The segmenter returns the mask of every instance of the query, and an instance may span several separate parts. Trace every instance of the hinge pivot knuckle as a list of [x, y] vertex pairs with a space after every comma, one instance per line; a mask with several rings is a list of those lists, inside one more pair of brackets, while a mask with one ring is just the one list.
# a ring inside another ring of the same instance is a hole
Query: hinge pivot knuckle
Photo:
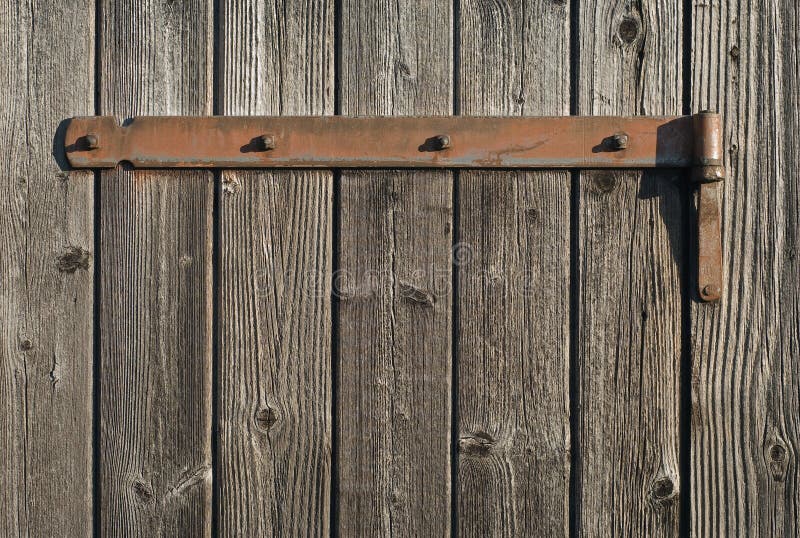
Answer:
[[722, 125], [720, 115], [709, 111], [704, 111], [693, 116], [694, 148], [694, 158], [692, 180], [697, 183], [711, 183], [724, 180], [725, 172], [723, 164], [722, 135]]

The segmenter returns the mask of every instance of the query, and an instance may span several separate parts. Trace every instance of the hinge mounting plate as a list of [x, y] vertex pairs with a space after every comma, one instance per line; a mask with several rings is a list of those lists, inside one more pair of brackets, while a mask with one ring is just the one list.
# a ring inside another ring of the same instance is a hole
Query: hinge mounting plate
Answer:
[[65, 134], [65, 151], [70, 164], [76, 168], [112, 168], [123, 162], [139, 168], [691, 168], [690, 180], [698, 186], [697, 218], [698, 226], [698, 294], [703, 301], [719, 300], [722, 288], [722, 268], [718, 182], [724, 180], [721, 119], [717, 113], [703, 112], [691, 116], [585, 117], [477, 117], [455, 116], [404, 117], [286, 117], [134, 117], [121, 122], [109, 116], [71, 118]]

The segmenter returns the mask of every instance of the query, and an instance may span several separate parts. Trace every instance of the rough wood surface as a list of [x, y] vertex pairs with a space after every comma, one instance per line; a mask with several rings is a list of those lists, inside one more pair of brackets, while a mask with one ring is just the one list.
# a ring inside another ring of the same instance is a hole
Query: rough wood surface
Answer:
[[[452, 174], [448, 172], [348, 171], [341, 175], [341, 230], [339, 292], [339, 345], [337, 417], [338, 459], [337, 530], [340, 536], [446, 536], [450, 531], [451, 311]], [[449, 3], [414, 0], [387, 3], [346, 0], [341, 5], [341, 114], [452, 114], [452, 15]]]
[[[457, 303], [458, 323], [456, 351], [459, 453], [456, 506], [458, 533], [463, 536], [568, 536], [569, 479], [569, 378], [570, 176], [568, 172], [518, 172], [472, 171], [459, 173], [459, 223], [454, 258], [457, 268]], [[510, 2], [502, 4], [480, 0], [461, 2], [459, 40], [460, 44], [459, 113], [467, 115], [565, 115], [569, 113], [569, 9], [566, 2]]]
[[800, 39], [800, 13], [794, 0], [768, 1], [753, 0], [736, 3], [722, 2], [693, 2], [692, 21], [692, 109], [717, 109], [724, 115], [727, 179], [724, 184], [723, 216], [724, 292], [717, 305], [693, 304], [692, 310], [691, 533], [699, 537], [736, 536], [797, 536], [800, 531], [800, 362], [797, 357], [800, 346], [800, 259], [797, 254], [800, 231], [800, 180], [796, 171], [800, 156], [800, 61], [797, 50]]
[[90, 536], [92, 524], [92, 361], [94, 237], [93, 230], [93, 175], [90, 171], [64, 172], [65, 157], [57, 148], [63, 130], [58, 124], [68, 116], [94, 113], [93, 3], [86, 0], [70, 0], [44, 7], [38, 2], [2, 0], [0, 6], [0, 143], [3, 149], [0, 164], [0, 243], [4, 255], [0, 272], [0, 507], [0, 536]]
[[[211, 315], [213, 175], [206, 171], [129, 171], [119, 168], [101, 174], [100, 318], [101, 488], [100, 507], [101, 531], [108, 536], [208, 536], [211, 529]], [[207, 114], [211, 113], [211, 3], [202, 1], [175, 2], [170, 0], [104, 0], [100, 10], [100, 113], [126, 117], [138, 114]]]
[[[579, 184], [579, 293], [577, 366], [579, 438], [575, 440], [579, 456], [577, 467], [578, 533], [587, 536], [675, 536], [679, 530], [679, 422], [681, 339], [681, 280], [683, 233], [679, 172], [627, 172], [599, 171], [581, 173]], [[631, 4], [593, 0], [580, 2], [579, 25], [578, 114], [680, 114], [682, 107], [681, 1], [677, 0], [647, 0]]]
[[[220, 531], [224, 536], [328, 536], [330, 528], [331, 449], [331, 361], [332, 173], [328, 171], [223, 171], [221, 198], [221, 253], [218, 368]], [[333, 113], [333, 2], [326, 0], [287, 0], [274, 5], [228, 0], [222, 3], [220, 14], [220, 113], [233, 115], [326, 114]]]

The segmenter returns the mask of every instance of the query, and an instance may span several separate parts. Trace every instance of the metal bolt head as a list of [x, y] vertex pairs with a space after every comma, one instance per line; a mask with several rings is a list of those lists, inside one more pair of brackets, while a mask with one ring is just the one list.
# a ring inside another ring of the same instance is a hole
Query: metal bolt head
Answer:
[[99, 140], [97, 135], [90, 133], [85, 136], [86, 144], [88, 149], [93, 150], [99, 148]]
[[719, 295], [721, 291], [719, 288], [711, 285], [707, 285], [702, 288], [701, 292], [704, 297], [708, 297], [713, 296], [715, 297]]
[[447, 149], [451, 147], [451, 140], [449, 135], [439, 135], [435, 137], [436, 150], [442, 150]]
[[627, 134], [623, 132], [615, 133], [611, 138], [611, 142], [613, 149], [618, 150], [622, 150], [628, 147], [629, 138]]
[[270, 135], [263, 135], [259, 138], [262, 145], [263, 150], [267, 151], [268, 150], [272, 150], [276, 148], [275, 140], [274, 136]]

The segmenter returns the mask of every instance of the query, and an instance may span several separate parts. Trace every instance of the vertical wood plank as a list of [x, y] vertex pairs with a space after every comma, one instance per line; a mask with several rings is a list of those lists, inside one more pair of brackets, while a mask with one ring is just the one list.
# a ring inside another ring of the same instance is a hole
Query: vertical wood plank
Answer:
[[[330, 529], [331, 446], [331, 385], [332, 173], [328, 171], [226, 171], [222, 173], [219, 368], [220, 532], [227, 536], [328, 536]], [[220, 111], [230, 115], [327, 114], [333, 113], [333, 1], [326, 0], [286, 0], [272, 4], [225, 0], [220, 10]]]
[[[457, 265], [459, 327], [457, 334], [459, 448], [457, 520], [459, 536], [567, 536], [569, 529], [569, 375], [570, 173], [565, 171], [510, 172], [468, 171], [459, 174], [459, 225], [455, 261]], [[483, 0], [465, 0], [460, 4], [459, 112], [466, 115], [569, 115], [569, 7], [567, 2], [491, 2]]]
[[0, 275], [0, 517], [0, 536], [90, 536], [92, 528], [92, 363], [94, 235], [93, 230], [93, 174], [89, 171], [66, 171], [65, 155], [58, 149], [64, 128], [58, 123], [73, 115], [91, 115], [94, 111], [94, 3], [90, 0], [70, 0], [50, 5], [39, 1], [1, 0], [0, 11], [0, 145], [3, 149], [0, 165], [0, 243], [4, 255]]
[[[100, 396], [101, 408], [101, 531], [108, 536], [137, 535], [210, 536], [211, 480], [210, 429], [211, 411], [211, 315], [213, 174], [206, 171], [131, 171], [120, 168], [102, 172], [100, 217], [101, 231]], [[139, 114], [210, 114], [212, 3], [201, 0], [178, 2], [167, 0], [103, 0], [100, 12], [100, 106], [102, 114], [117, 114], [123, 118]]]
[[[580, 436], [579, 493], [579, 533], [589, 536], [610, 535], [674, 536], [678, 531], [679, 505], [679, 404], [680, 400], [682, 223], [680, 192], [681, 172], [594, 171], [581, 173], [579, 184], [579, 341], [578, 356]], [[682, 93], [681, 2], [677, 0], [646, 0], [639, 2], [613, 2], [589, 0], [580, 2], [579, 27], [578, 113], [583, 114], [680, 114]]]
[[796, 172], [800, 156], [800, 67], [797, 45], [800, 40], [800, 13], [794, 0], [692, 3], [692, 104], [695, 111], [710, 107], [723, 113], [728, 178], [722, 186], [723, 240], [725, 287], [721, 301], [714, 305], [695, 303], [692, 307], [692, 384], [691, 531], [693, 536], [796, 536], [798, 532], [800, 485], [800, 363], [797, 359], [800, 346], [800, 260], [797, 255], [800, 225], [800, 181]]
[[[339, 346], [337, 421], [339, 477], [337, 522], [340, 536], [448, 536], [450, 527], [451, 311], [452, 173], [439, 171], [346, 171], [341, 175], [341, 274], [337, 275], [339, 299]], [[450, 3], [407, 0], [391, 3], [344, 0], [341, 7], [341, 113], [348, 115], [452, 114], [452, 15]]]

